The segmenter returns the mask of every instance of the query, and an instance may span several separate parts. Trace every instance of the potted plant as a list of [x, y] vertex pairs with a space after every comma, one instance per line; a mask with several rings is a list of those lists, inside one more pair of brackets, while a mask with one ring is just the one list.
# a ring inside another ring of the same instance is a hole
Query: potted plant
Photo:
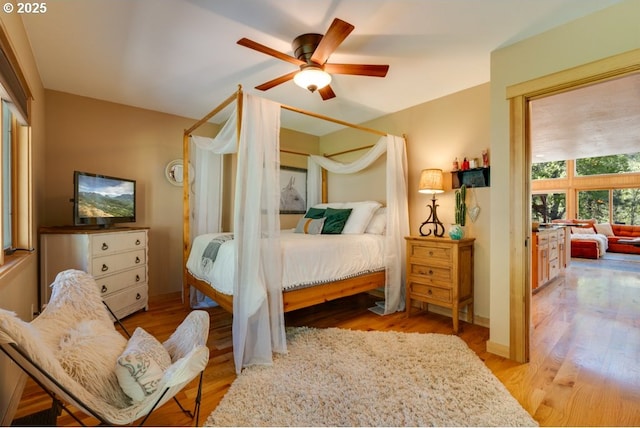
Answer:
[[455, 206], [455, 224], [453, 224], [449, 231], [449, 235], [451, 239], [458, 240], [462, 239], [464, 236], [464, 231], [463, 226], [465, 225], [466, 211], [466, 185], [463, 184], [460, 189], [455, 192], [456, 201]]

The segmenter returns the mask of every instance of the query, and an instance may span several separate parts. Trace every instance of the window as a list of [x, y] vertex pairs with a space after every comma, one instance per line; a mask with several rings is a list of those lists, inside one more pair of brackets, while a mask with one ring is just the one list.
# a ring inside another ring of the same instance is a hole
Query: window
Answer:
[[31, 164], [31, 149], [29, 117], [31, 95], [25, 80], [18, 66], [18, 62], [2, 29], [0, 27], [0, 138], [0, 221], [2, 225], [0, 232], [3, 250], [0, 254], [0, 265], [4, 263], [19, 256], [11, 256], [17, 249], [30, 251], [33, 245], [33, 231]]
[[567, 170], [566, 161], [563, 160], [561, 161], [541, 162], [532, 164], [532, 171], [531, 176], [532, 180], [545, 179], [565, 178], [567, 175]]
[[594, 218], [597, 222], [606, 223], [615, 223], [633, 225], [640, 224], [640, 188], [627, 188], [623, 189], [612, 189], [581, 191], [578, 192], [578, 210], [579, 218], [584, 219]]
[[627, 189], [616, 189], [612, 191], [613, 205], [613, 222], [621, 224], [636, 225], [640, 224], [640, 188], [629, 188]]
[[578, 191], [578, 218], [583, 219], [594, 219], [599, 223], [610, 223], [610, 217], [609, 190], [590, 190], [588, 191]]
[[576, 159], [576, 176], [588, 176], [608, 174], [619, 174], [635, 172], [640, 172], [640, 153], [635, 153], [631, 154], [621, 154], [588, 158]]
[[12, 136], [11, 127], [13, 117], [9, 109], [6, 101], [2, 100], [1, 106], [2, 116], [1, 130], [2, 138], [2, 175], [1, 179], [2, 185], [2, 238], [3, 250], [13, 248], [12, 215], [13, 210], [12, 173]]
[[553, 220], [566, 218], [566, 193], [550, 193], [546, 194], [532, 194], [532, 220], [543, 223], [548, 223]]

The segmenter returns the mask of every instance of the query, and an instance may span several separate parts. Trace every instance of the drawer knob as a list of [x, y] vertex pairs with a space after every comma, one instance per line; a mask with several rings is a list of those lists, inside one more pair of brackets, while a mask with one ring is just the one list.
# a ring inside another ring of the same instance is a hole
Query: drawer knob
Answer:
[[102, 245], [101, 249], [104, 251], [108, 250], [109, 248], [108, 244], [103, 242]]
[[430, 288], [428, 291], [429, 296], [430, 295], [432, 295], [432, 291]]
[[141, 297], [140, 293], [137, 293], [136, 296], [136, 300], [140, 300], [141, 298]]
[[101, 270], [103, 271], [101, 272], [105, 272], [108, 271], [109, 267], [105, 264], [103, 264]]
[[138, 238], [135, 242], [135, 246], [136, 244], [137, 246], [141, 244], [141, 242]]
[[107, 291], [108, 290], [106, 285], [103, 285], [101, 289], [102, 294], [103, 293], [106, 293]]
[[429, 255], [432, 256], [433, 256], [433, 251], [429, 251]]
[[140, 280], [140, 276], [138, 275], [136, 275], [135, 282], [139, 282]]
[[433, 273], [433, 270], [430, 269], [428, 272], [429, 275], [433, 275], [434, 271]]
[[135, 263], [138, 264], [141, 262], [140, 258], [137, 256], [136, 255]]

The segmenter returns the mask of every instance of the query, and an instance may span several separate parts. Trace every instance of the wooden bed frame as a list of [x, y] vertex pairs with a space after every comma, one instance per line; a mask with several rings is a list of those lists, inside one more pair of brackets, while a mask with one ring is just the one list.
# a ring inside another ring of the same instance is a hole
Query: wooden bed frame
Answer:
[[[385, 270], [379, 271], [328, 283], [315, 285], [303, 288], [283, 291], [283, 305], [284, 313], [340, 298], [374, 290], [385, 285]], [[233, 296], [222, 293], [218, 291], [205, 281], [197, 279], [187, 271], [184, 290], [185, 302], [189, 305], [190, 293], [190, 286], [194, 286], [198, 290], [217, 303], [228, 312], [233, 313]]]
[[[283, 306], [284, 312], [288, 312], [339, 298], [377, 289], [385, 286], [386, 280], [385, 270], [366, 274], [342, 280], [283, 292]], [[185, 167], [183, 181], [183, 234], [184, 238], [183, 247], [183, 302], [186, 307], [190, 308], [190, 291], [191, 285], [217, 303], [226, 310], [233, 314], [233, 296], [221, 293], [206, 282], [196, 278], [187, 270], [186, 265], [190, 250], [190, 219], [189, 196], [190, 189], [189, 182], [189, 169]], [[238, 90], [183, 133], [183, 160], [189, 159], [189, 137], [192, 132], [217, 114], [234, 101], [238, 102], [239, 108], [238, 113], [241, 117], [242, 103], [242, 87], [238, 85]], [[332, 118], [289, 106], [281, 105], [283, 109], [311, 116], [385, 137], [387, 133]], [[326, 171], [322, 169], [322, 201], [327, 202], [327, 190]], [[372, 147], [368, 146], [333, 154], [336, 155]], [[308, 156], [308, 154], [280, 149], [284, 152]], [[236, 132], [240, 134], [240, 121]]]

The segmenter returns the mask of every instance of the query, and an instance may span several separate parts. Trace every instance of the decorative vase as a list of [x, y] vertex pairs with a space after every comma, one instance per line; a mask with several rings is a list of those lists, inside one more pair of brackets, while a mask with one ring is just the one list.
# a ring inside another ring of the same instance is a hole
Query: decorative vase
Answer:
[[463, 238], [464, 236], [464, 230], [462, 226], [458, 224], [453, 224], [450, 229], [448, 233], [451, 239], [455, 240], [459, 240]]

